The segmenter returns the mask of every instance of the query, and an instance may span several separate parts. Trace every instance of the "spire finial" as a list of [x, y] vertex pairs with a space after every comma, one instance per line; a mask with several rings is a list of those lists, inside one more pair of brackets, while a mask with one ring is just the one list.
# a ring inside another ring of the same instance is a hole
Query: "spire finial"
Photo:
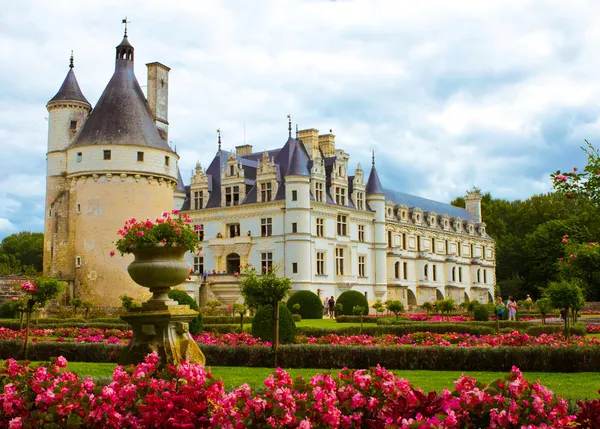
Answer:
[[298, 124], [296, 124], [296, 140], [298, 140], [299, 133]]
[[375, 158], [374, 149], [372, 152], [372, 165], [374, 168], [375, 164]]
[[74, 67], [74, 61], [73, 50], [71, 50], [71, 52], [69, 68], [73, 69]]
[[220, 129], [217, 129], [218, 139], [218, 151], [220, 154], [221, 150], [221, 133]]
[[289, 138], [291, 138], [292, 128], [292, 120], [291, 122], [292, 117], [291, 114], [288, 114], [287, 116], [288, 120], [288, 124]]
[[127, 24], [131, 22], [127, 20], [127, 17], [126, 17], [122, 20], [122, 24], [124, 24], [124, 37], [127, 37]]

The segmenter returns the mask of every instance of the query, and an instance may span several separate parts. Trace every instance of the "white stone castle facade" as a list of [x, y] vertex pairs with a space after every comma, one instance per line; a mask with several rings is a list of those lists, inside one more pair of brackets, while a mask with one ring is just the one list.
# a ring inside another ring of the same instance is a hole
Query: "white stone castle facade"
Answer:
[[255, 153], [250, 145], [237, 146], [235, 154], [221, 149], [220, 135], [217, 154], [205, 170], [198, 162], [188, 186], [184, 185], [178, 167], [179, 155], [168, 146], [168, 67], [158, 63], [148, 64], [148, 98], [144, 96], [133, 72], [134, 50], [126, 36], [116, 49], [115, 72], [94, 109], [84, 97], [73, 72], [73, 64], [59, 92], [48, 102], [49, 122], [44, 271], [60, 277], [72, 286], [72, 295], [92, 299], [104, 305], [117, 305], [122, 294], [144, 298], [144, 289], [134, 284], [125, 271], [132, 258], [110, 258], [117, 231], [129, 217], [153, 219], [169, 207], [183, 210], [201, 227], [202, 250], [199, 255], [187, 255], [196, 272], [184, 287], [203, 301], [215, 298], [226, 304], [239, 299], [238, 267], [249, 262], [258, 267], [278, 266], [282, 275], [291, 278], [294, 290], [311, 290], [322, 296], [336, 296], [350, 288], [365, 294], [370, 302], [396, 298], [411, 306], [449, 296], [460, 302], [470, 298], [488, 302], [495, 292], [495, 248], [481, 218], [481, 197], [475, 192], [466, 194], [467, 210], [383, 188], [373, 160], [367, 181], [359, 163], [351, 175], [350, 155], [336, 147], [334, 134], [320, 135], [317, 129], [299, 130], [293, 135], [289, 122], [287, 140], [280, 148]]

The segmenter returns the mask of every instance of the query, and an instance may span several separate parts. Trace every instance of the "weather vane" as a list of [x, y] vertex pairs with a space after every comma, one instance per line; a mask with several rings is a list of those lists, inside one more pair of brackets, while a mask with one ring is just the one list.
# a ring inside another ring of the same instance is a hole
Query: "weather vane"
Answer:
[[125, 28], [124, 32], [124, 36], [127, 37], [127, 24], [131, 22], [127, 20], [127, 17], [126, 17], [122, 20], [122, 24], [124, 24]]
[[221, 150], [221, 133], [220, 129], [217, 129], [216, 131], [218, 135], [218, 149], [220, 153]]

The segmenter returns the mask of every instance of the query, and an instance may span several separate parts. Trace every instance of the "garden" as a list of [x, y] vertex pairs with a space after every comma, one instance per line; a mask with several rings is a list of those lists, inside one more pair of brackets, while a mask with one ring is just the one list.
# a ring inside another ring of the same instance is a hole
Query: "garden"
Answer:
[[[541, 299], [520, 301], [518, 320], [505, 320], [508, 312], [500, 300], [492, 305], [471, 301], [457, 305], [451, 298], [423, 304], [416, 312], [407, 312], [400, 300], [369, 304], [363, 294], [350, 290], [338, 295], [331, 319], [325, 317], [322, 299], [311, 291], [292, 291], [290, 279], [277, 275], [277, 267], [258, 270], [250, 264], [240, 268], [242, 302], [225, 307], [214, 301], [201, 310], [188, 294], [159, 285], [130, 269], [152, 293], [154, 301], [176, 302], [187, 320], [185, 330], [164, 310], [165, 321], [154, 341], [145, 340], [148, 310], [156, 314], [157, 308], [123, 295], [122, 308], [109, 311], [74, 297], [67, 307], [47, 306], [61, 291], [57, 279], [40, 277], [17, 284], [21, 296], [0, 306], [0, 409], [0, 426], [14, 428], [45, 427], [106, 427], [241, 428], [245, 427], [364, 428], [569, 427], [600, 428], [599, 376], [600, 366], [600, 314], [584, 311], [583, 291], [579, 283], [565, 279], [551, 283]], [[172, 212], [153, 222], [127, 221], [116, 248], [122, 253], [145, 251], [144, 270], [154, 270], [148, 263], [148, 249], [170, 249], [182, 242], [185, 250], [197, 251], [198, 243], [186, 217]], [[165, 339], [183, 347], [176, 352], [161, 345]], [[179, 270], [183, 280], [190, 272], [183, 262]]]

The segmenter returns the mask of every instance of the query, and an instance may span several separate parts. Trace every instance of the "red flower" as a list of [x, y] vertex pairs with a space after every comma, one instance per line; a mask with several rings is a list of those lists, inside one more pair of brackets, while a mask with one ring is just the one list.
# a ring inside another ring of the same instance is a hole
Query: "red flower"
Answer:
[[113, 250], [111, 250], [109, 254], [110, 254], [111, 257], [115, 256], [115, 251]]

